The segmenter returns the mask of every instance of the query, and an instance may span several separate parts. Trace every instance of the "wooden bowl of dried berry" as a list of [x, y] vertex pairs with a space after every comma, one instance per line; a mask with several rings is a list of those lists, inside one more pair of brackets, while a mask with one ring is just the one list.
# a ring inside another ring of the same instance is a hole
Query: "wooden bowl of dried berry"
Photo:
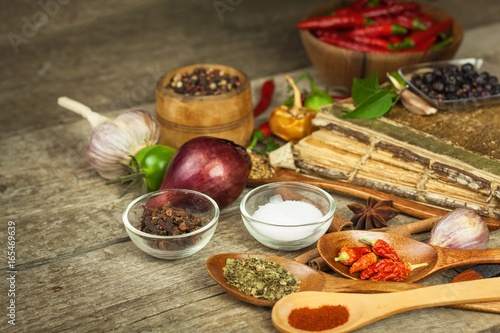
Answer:
[[245, 73], [232, 67], [216, 64], [196, 64], [177, 69], [165, 75], [158, 81], [156, 89], [156, 109], [158, 120], [162, 128], [160, 143], [176, 148], [192, 138], [200, 136], [212, 136], [230, 140], [243, 146], [248, 146], [254, 127], [254, 119], [252, 109], [251, 87], [249, 79]]
[[207, 245], [215, 233], [219, 220], [220, 210], [216, 202], [208, 196], [196, 191], [184, 189], [167, 189], [162, 191], [150, 192], [142, 195], [128, 204], [122, 216], [122, 220], [129, 237], [136, 246], [146, 253], [157, 258], [173, 260], [188, 257], [198, 252]]
[[364, 1], [354, 1], [347, 5], [341, 0], [323, 4], [315, 8], [302, 20], [295, 25], [299, 31], [302, 42], [310, 60], [321, 76], [331, 85], [342, 87], [349, 93], [355, 78], [365, 78], [376, 72], [380, 83], [387, 80], [386, 74], [408, 65], [426, 62], [452, 59], [463, 40], [463, 31], [459, 22], [445, 11], [425, 3], [390, 1], [382, 1], [376, 6], [363, 5]]

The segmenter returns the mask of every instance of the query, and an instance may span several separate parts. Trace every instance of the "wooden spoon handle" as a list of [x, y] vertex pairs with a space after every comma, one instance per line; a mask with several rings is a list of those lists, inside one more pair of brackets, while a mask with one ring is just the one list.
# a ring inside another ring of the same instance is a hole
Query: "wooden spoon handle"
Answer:
[[444, 284], [431, 286], [417, 290], [411, 290], [398, 293], [380, 294], [381, 298], [384, 302], [388, 302], [389, 306], [394, 309], [397, 313], [414, 309], [429, 307], [441, 306], [468, 303], [496, 301], [500, 301], [500, 290], [498, 287], [500, 284], [500, 278], [491, 278], [489, 279]]
[[401, 282], [377, 281], [355, 280], [335, 277], [325, 273], [325, 284], [322, 291], [327, 292], [369, 293], [391, 292], [395, 292], [415, 289], [425, 287], [425, 285], [413, 284]]
[[480, 250], [461, 250], [438, 247], [433, 246], [437, 252], [437, 261], [432, 271], [435, 272], [450, 268], [475, 264], [487, 264], [500, 263], [500, 248], [496, 248]]

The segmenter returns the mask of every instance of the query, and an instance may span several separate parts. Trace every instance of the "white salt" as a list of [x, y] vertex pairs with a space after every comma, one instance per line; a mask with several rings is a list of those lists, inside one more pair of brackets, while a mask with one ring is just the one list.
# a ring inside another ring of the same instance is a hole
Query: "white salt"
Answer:
[[318, 208], [311, 204], [306, 202], [293, 200], [284, 200], [274, 197], [267, 204], [260, 206], [255, 212], [252, 217], [257, 220], [264, 222], [273, 224], [279, 226], [272, 226], [258, 223], [253, 225], [260, 233], [279, 241], [292, 241], [305, 238], [314, 233], [318, 226], [305, 226], [294, 228], [289, 228], [292, 226], [302, 225], [319, 220], [324, 216]]
[[270, 202], [258, 208], [253, 215], [253, 218], [264, 222], [286, 226], [289, 226], [305, 224], [321, 219], [323, 216], [322, 212], [312, 204], [306, 202], [294, 200], [287, 200], [283, 201], [275, 200], [270, 200]]

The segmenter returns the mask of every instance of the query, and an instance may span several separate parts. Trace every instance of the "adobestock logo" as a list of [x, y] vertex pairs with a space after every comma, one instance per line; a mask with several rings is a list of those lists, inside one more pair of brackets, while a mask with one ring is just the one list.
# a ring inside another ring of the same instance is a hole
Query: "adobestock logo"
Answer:
[[23, 16], [21, 20], [23, 24], [21, 28], [21, 32], [20, 34], [13, 32], [7, 33], [7, 37], [16, 55], [19, 51], [19, 45], [26, 44], [38, 34], [39, 29], [46, 25], [49, 21], [49, 17], [50, 19], [59, 13], [61, 5], [67, 4], [70, 0], [49, 0], [45, 1], [41, 0], [37, 2], [41, 9], [33, 14], [30, 18]]
[[224, 21], [224, 14], [227, 12], [232, 12], [235, 8], [243, 3], [243, 0], [228, 0], [224, 1], [214, 1], [213, 4], [215, 10], [221, 21]]
[[140, 82], [139, 82], [130, 89], [124, 92], [112, 101], [111, 106], [113, 110], [125, 108], [129, 108], [146, 101], [151, 92], [156, 93], [156, 88], [157, 82], [162, 76], [162, 71], [159, 64], [151, 64], [145, 67], [146, 74], [142, 78]]

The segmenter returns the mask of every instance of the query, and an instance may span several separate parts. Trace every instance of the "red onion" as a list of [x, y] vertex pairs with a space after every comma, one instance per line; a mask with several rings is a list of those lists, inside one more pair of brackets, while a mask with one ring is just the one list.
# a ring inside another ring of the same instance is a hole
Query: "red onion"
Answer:
[[[221, 209], [231, 204], [238, 198], [245, 188], [252, 165], [251, 159], [244, 147], [228, 140], [206, 136], [193, 138], [181, 146], [171, 160], [164, 177], [160, 190], [174, 188], [195, 190], [205, 194], [215, 200]], [[159, 195], [155, 199], [155, 205], [159, 203], [156, 199], [164, 201]]]
[[471, 210], [463, 208], [458, 208], [444, 215], [433, 227], [429, 243], [430, 244], [442, 247], [457, 249], [483, 249], [487, 248], [489, 237], [489, 232], [487, 224], [481, 218], [477, 213]]

